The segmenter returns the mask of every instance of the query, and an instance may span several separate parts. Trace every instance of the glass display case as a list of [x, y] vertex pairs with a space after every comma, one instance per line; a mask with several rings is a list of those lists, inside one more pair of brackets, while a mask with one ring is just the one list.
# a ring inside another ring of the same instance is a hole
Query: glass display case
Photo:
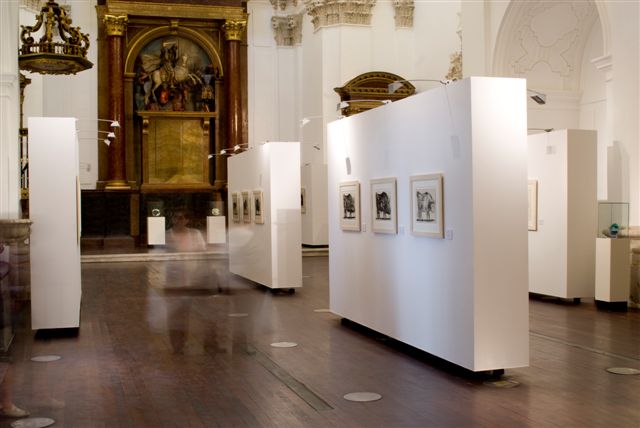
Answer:
[[626, 236], [628, 235], [629, 220], [629, 203], [623, 202], [614, 202], [600, 201], [598, 204], [598, 221], [597, 238], [616, 238], [621, 235]]

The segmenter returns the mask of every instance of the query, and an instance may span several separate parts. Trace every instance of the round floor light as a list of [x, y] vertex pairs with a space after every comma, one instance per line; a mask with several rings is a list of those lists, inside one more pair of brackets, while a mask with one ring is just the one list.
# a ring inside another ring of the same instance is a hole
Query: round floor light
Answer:
[[276, 343], [271, 343], [270, 346], [278, 348], [289, 348], [298, 346], [298, 344], [294, 342], [274, 342]]
[[35, 356], [31, 358], [31, 361], [36, 362], [50, 362], [57, 361], [61, 359], [61, 356], [55, 355], [43, 355], [39, 356]]
[[343, 398], [346, 400], [356, 402], [370, 402], [379, 400], [383, 397], [380, 394], [371, 392], [353, 392], [344, 395]]
[[27, 418], [14, 421], [9, 425], [13, 428], [44, 428], [55, 424], [55, 420], [50, 418], [40, 417], [35, 417], [31, 418]]
[[612, 367], [614, 368], [610, 368], [606, 369], [606, 371], [613, 374], [624, 375], [636, 375], [640, 374], [640, 370], [632, 368], [622, 367]]

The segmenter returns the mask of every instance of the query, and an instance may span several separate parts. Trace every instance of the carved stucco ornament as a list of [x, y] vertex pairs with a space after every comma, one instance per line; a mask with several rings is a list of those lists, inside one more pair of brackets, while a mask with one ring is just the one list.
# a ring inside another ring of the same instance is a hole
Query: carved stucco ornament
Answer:
[[409, 28], [413, 27], [414, 4], [414, 0], [394, 0], [393, 3], [395, 14], [394, 16], [396, 28]]
[[302, 37], [302, 25], [303, 13], [284, 16], [275, 16], [271, 18], [272, 26], [274, 33], [274, 37], [278, 46], [293, 46], [301, 43]]
[[297, 0], [270, 0], [270, 2], [275, 10], [278, 10], [278, 8], [283, 11], [287, 9], [288, 6], [295, 7], [297, 6], [298, 2]]
[[314, 26], [314, 30], [327, 26], [342, 24], [371, 25], [372, 9], [377, 0], [305, 0], [305, 5], [306, 11], [312, 18], [312, 22]]

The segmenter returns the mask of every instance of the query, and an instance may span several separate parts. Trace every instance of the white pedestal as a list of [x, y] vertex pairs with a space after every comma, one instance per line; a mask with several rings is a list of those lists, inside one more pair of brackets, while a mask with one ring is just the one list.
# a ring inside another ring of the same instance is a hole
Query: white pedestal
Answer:
[[29, 202], [30, 218], [33, 222], [30, 241], [31, 289], [31, 326], [33, 330], [65, 328], [76, 328], [80, 327], [81, 281], [80, 238], [80, 188], [78, 178], [78, 147], [76, 131], [76, 120], [72, 118], [50, 118], [30, 117], [29, 122]]
[[605, 238], [596, 238], [596, 276], [595, 299], [599, 301], [608, 302], [627, 302], [629, 297], [630, 277], [630, 243], [629, 239], [619, 238], [615, 239]]
[[207, 244], [222, 244], [226, 243], [226, 235], [225, 216], [207, 216]]
[[148, 245], [165, 245], [166, 242], [165, 237], [165, 217], [147, 217], [147, 229]]

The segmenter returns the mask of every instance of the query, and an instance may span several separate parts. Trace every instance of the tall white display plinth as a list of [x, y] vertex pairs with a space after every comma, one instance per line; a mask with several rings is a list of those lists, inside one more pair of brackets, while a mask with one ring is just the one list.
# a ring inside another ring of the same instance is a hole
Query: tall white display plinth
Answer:
[[528, 136], [528, 170], [529, 178], [538, 182], [538, 195], [537, 199], [538, 219], [537, 231], [529, 231], [529, 292], [564, 298], [594, 297], [595, 287], [595, 251], [594, 234], [597, 228], [596, 132], [584, 130], [559, 130], [551, 132]]
[[222, 244], [226, 243], [226, 216], [207, 216], [207, 244]]
[[[302, 268], [300, 202], [300, 147], [298, 142], [269, 142], [250, 149], [228, 159], [229, 217], [229, 266], [231, 272], [271, 288], [284, 288], [293, 289], [302, 286]], [[245, 222], [243, 217], [234, 222], [233, 209], [233, 194], [241, 195], [244, 191], [249, 197], [249, 211], [250, 221]], [[262, 210], [263, 223], [255, 224], [254, 191], [262, 192]]]
[[166, 220], [165, 217], [147, 217], [147, 237], [148, 245], [166, 245], [166, 228], [165, 224]]
[[630, 283], [630, 243], [629, 239], [621, 238], [612, 239], [608, 238], [596, 238], [596, 246], [595, 299], [599, 301], [612, 303], [615, 302], [623, 302], [626, 304], [629, 299]]
[[304, 190], [305, 204], [301, 219], [302, 223], [302, 244], [312, 246], [328, 246], [327, 202], [327, 169], [326, 165], [309, 164], [301, 167], [301, 183]]
[[[527, 266], [527, 202], [526, 85], [523, 79], [472, 77], [328, 124], [328, 197], [330, 265], [330, 307], [332, 312], [473, 371], [484, 371], [527, 366], [529, 361]], [[426, 174], [443, 174], [444, 239], [411, 235], [411, 177]], [[398, 234], [371, 232], [371, 179], [396, 178]], [[359, 181], [362, 233], [340, 229], [339, 183]]]
[[81, 281], [80, 262], [80, 192], [78, 176], [78, 143], [76, 131], [76, 118], [41, 118], [31, 117], [28, 122], [29, 132], [29, 205], [30, 218], [33, 223], [30, 241], [31, 289], [31, 329], [77, 328], [80, 324]]

